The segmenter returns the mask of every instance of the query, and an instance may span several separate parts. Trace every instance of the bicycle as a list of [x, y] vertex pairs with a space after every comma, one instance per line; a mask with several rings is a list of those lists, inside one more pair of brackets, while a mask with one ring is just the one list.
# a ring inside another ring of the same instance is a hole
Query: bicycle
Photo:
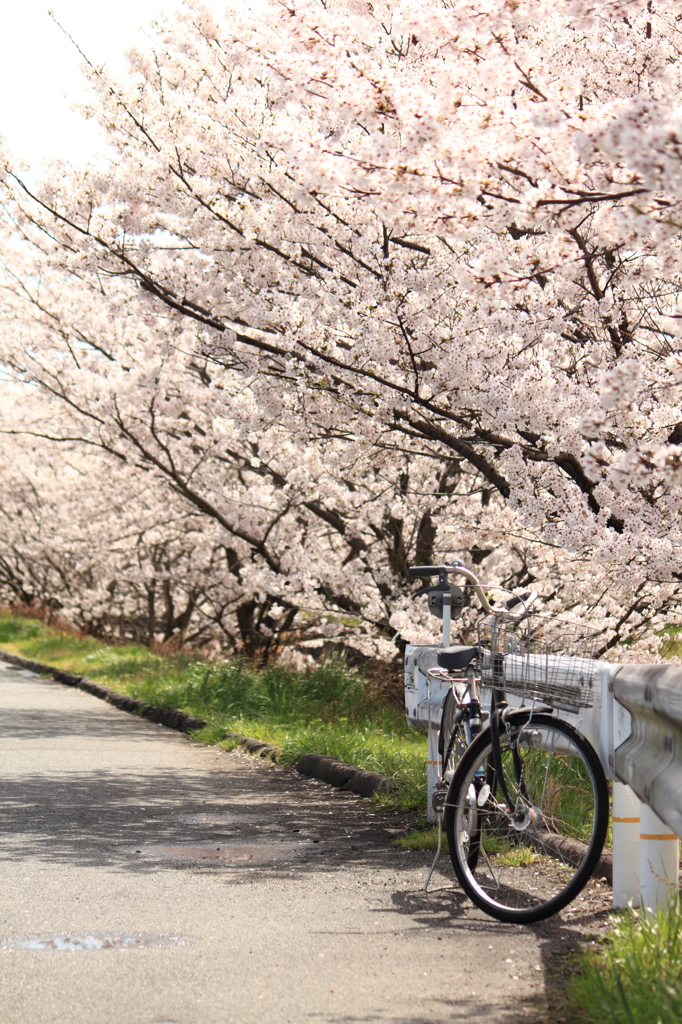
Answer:
[[[439, 831], [438, 849], [426, 882], [427, 889], [440, 852], [443, 827], [447, 836], [451, 860], [459, 884], [475, 905], [498, 920], [514, 923], [540, 922], [566, 906], [586, 885], [600, 857], [608, 828], [609, 798], [604, 770], [590, 742], [555, 712], [574, 712], [593, 703], [595, 662], [585, 655], [597, 636], [555, 618], [540, 615], [531, 608], [538, 594], [512, 595], [504, 608], [491, 605], [475, 574], [458, 561], [448, 565], [410, 567], [412, 577], [440, 576], [438, 584], [421, 588], [413, 597], [428, 593], [430, 609], [443, 617], [443, 644], [427, 677], [450, 683], [442, 707], [438, 745], [442, 766], [434, 795]], [[452, 598], [461, 601], [462, 592], [448, 582], [448, 573], [464, 576], [487, 616], [477, 624], [477, 645], [464, 646], [449, 644]], [[511, 707], [508, 694], [521, 700]]]

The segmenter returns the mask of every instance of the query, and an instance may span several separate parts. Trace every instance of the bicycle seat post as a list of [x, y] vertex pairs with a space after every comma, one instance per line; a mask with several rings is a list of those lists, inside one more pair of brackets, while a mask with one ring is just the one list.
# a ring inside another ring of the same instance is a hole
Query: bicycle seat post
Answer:
[[443, 603], [442, 612], [443, 610], [442, 621], [442, 647], [446, 647], [450, 646], [451, 621], [452, 599], [450, 590], [444, 592], [442, 596]]

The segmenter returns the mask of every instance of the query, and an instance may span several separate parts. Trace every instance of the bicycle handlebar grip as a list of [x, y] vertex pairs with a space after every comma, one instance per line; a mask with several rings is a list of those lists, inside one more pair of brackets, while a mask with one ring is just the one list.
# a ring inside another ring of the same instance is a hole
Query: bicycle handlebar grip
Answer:
[[444, 567], [428, 566], [414, 566], [408, 568], [408, 574], [413, 577], [425, 577], [439, 575]]

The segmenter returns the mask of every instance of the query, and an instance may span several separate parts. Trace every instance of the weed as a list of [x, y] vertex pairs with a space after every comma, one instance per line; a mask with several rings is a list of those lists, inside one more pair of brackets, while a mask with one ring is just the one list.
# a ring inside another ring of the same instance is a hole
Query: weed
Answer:
[[498, 854], [496, 860], [497, 864], [508, 867], [527, 867], [537, 862], [538, 856], [536, 852], [531, 848], [520, 844], [510, 846], [506, 852]]
[[[438, 843], [438, 831], [437, 824], [426, 829], [422, 829], [408, 832], [398, 837], [392, 841], [392, 845], [409, 850], [436, 850]], [[448, 844], [445, 832], [442, 833], [442, 849], [446, 854], [448, 850]]]
[[533, 865], [539, 858], [537, 852], [531, 847], [522, 842], [499, 837], [486, 835], [483, 839], [482, 845], [485, 853], [494, 858], [496, 864], [509, 867], [523, 867]]
[[599, 947], [590, 949], [583, 954], [580, 972], [569, 986], [569, 995], [584, 1021], [597, 1024], [678, 1024], [682, 1018], [682, 910], [679, 899], [675, 899], [650, 918], [631, 910], [613, 918], [613, 928]]

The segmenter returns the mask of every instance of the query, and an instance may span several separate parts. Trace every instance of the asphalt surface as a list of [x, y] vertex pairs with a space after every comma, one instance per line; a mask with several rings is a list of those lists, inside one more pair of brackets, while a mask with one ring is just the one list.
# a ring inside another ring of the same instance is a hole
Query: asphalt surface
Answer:
[[122, 712], [85, 693], [0, 663], [0, 1021], [5, 1024], [338, 1024], [544, 1021], [561, 1019], [561, 985], [580, 937], [603, 929], [608, 902], [599, 889], [552, 920], [532, 927], [502, 925], [474, 909], [456, 888], [445, 857], [435, 878], [439, 891], [422, 892], [430, 855], [393, 848], [390, 841], [407, 826], [405, 816], [378, 812], [366, 801], [244, 754], [222, 752]]

